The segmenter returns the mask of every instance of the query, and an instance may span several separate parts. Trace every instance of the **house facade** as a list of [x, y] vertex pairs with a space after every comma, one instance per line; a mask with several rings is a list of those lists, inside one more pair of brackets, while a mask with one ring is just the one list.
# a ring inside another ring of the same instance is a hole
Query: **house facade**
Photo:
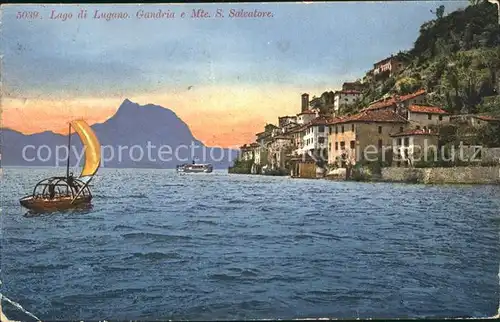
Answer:
[[402, 60], [398, 59], [397, 57], [391, 56], [380, 61], [374, 64], [373, 73], [374, 78], [385, 78], [390, 77], [400, 72], [405, 66]]
[[478, 128], [488, 124], [500, 124], [500, 118], [496, 118], [491, 116], [480, 115], [470, 114], [463, 114], [459, 115], [454, 115], [450, 117], [450, 122], [459, 125], [466, 125]]
[[357, 114], [343, 118], [334, 119], [330, 122], [329, 151], [330, 151], [328, 161], [331, 164], [336, 164], [342, 167], [345, 166], [345, 159], [348, 158], [352, 165], [362, 160], [372, 160], [384, 154], [392, 148], [392, 139], [390, 134], [404, 131], [408, 126], [408, 121], [395, 112], [388, 110], [366, 110]]
[[307, 110], [298, 114], [297, 115], [297, 124], [302, 125], [309, 123], [311, 121], [319, 116], [319, 111], [313, 110]]
[[328, 125], [329, 119], [325, 117], [318, 117], [310, 122], [304, 126], [302, 141], [302, 147], [298, 154], [307, 154], [322, 158], [326, 161], [328, 158], [328, 140], [329, 130]]
[[407, 113], [407, 117], [408, 121], [415, 123], [418, 129], [421, 127], [425, 129], [432, 125], [437, 126], [445, 124], [450, 122], [450, 115], [444, 110], [438, 107], [433, 106], [415, 105], [409, 105]]
[[254, 159], [254, 150], [252, 146], [250, 145], [245, 144], [239, 148], [240, 152], [239, 154], [239, 158], [242, 160], [247, 161]]
[[434, 133], [429, 129], [426, 130], [422, 129], [413, 129], [404, 131], [391, 135], [392, 139], [393, 153], [393, 165], [398, 166], [412, 166], [417, 161], [432, 158], [438, 153], [438, 141], [439, 137], [438, 134]]
[[405, 95], [397, 96], [391, 96], [379, 101], [374, 102], [368, 106], [365, 110], [391, 110], [400, 113], [402, 116], [407, 117], [407, 112], [408, 108], [412, 105], [425, 105], [426, 99], [426, 92], [423, 88], [413, 93]]
[[271, 167], [272, 170], [285, 168], [288, 160], [288, 157], [293, 149], [292, 138], [288, 136], [277, 136], [273, 138], [272, 142], [268, 145], [268, 163]]
[[356, 103], [362, 97], [362, 93], [360, 91], [354, 90], [343, 90], [341, 91], [336, 91], [334, 94], [334, 101], [333, 105], [335, 113], [339, 113], [341, 110], [343, 106], [350, 106]]

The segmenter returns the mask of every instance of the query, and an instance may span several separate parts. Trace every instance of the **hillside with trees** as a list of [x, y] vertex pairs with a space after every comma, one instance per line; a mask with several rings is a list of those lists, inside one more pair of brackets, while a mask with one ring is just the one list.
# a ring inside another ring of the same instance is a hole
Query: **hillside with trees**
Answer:
[[451, 113], [486, 113], [500, 116], [500, 98], [498, 94], [500, 90], [500, 30], [496, 5], [483, 1], [473, 1], [467, 8], [453, 12], [444, 16], [445, 6], [441, 5], [432, 12], [436, 17], [420, 26], [420, 33], [411, 50], [404, 52], [399, 52], [396, 56], [405, 62], [406, 68], [396, 75], [381, 81], [369, 81], [363, 93], [363, 99], [347, 113], [366, 107], [370, 103], [387, 95], [406, 94], [424, 87], [427, 91], [429, 103], [440, 106]]

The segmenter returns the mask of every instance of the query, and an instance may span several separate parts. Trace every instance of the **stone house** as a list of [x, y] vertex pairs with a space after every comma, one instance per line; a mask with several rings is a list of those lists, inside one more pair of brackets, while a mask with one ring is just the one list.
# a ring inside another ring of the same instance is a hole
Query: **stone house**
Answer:
[[293, 148], [293, 144], [292, 143], [293, 139], [291, 136], [279, 135], [280, 136], [275, 136], [268, 146], [268, 163], [271, 167], [271, 169], [283, 169], [287, 166], [288, 157], [290, 153]]
[[472, 114], [462, 114], [460, 115], [454, 115], [450, 117], [450, 122], [459, 125], [465, 125], [477, 128], [481, 127], [487, 124], [498, 123], [500, 123], [500, 118], [496, 118], [491, 116]]
[[380, 61], [374, 64], [373, 72], [373, 76], [377, 79], [382, 79], [390, 77], [395, 75], [399, 73], [405, 66], [404, 62], [400, 59], [392, 55], [391, 56]]
[[336, 114], [340, 112], [343, 106], [350, 106], [356, 103], [362, 97], [362, 93], [360, 91], [354, 90], [343, 90], [341, 91], [337, 91], [334, 93], [333, 112]]
[[422, 89], [415, 92], [406, 95], [396, 96], [391, 96], [378, 101], [374, 102], [368, 106], [365, 110], [383, 110], [385, 109], [400, 113], [404, 117], [407, 113], [407, 109], [412, 105], [424, 105], [426, 101], [426, 90]]
[[297, 124], [302, 125], [308, 123], [319, 116], [319, 111], [317, 110], [307, 110], [297, 114]]
[[254, 148], [250, 145], [245, 144], [238, 149], [240, 150], [239, 157], [240, 159], [246, 161], [254, 159]]
[[385, 110], [365, 110], [357, 114], [351, 116], [335, 118], [329, 121], [329, 144], [328, 163], [344, 167], [346, 163], [341, 160], [349, 157], [353, 164], [362, 160], [373, 161], [381, 157], [385, 160], [387, 152], [392, 150], [392, 139], [390, 135], [397, 132], [402, 132], [408, 127], [409, 123], [405, 118], [391, 110]]
[[[411, 166], [416, 162], [421, 160], [425, 161], [429, 161], [429, 158], [433, 157], [438, 154], [439, 148], [438, 141], [439, 137], [438, 134], [433, 132], [429, 129], [426, 130], [422, 129], [409, 129], [411, 130], [402, 131], [391, 135], [392, 139], [393, 153], [393, 165], [398, 166]], [[432, 154], [428, 152], [433, 150]]]
[[316, 162], [310, 155], [304, 154], [306, 155], [292, 157], [290, 160], [290, 174], [292, 178], [317, 178], [316, 170], [317, 170]]
[[304, 127], [304, 134], [302, 138], [303, 146], [299, 154], [307, 154], [322, 158], [326, 161], [327, 160], [328, 146], [328, 137], [329, 133], [327, 124], [328, 124], [329, 119], [325, 117], [319, 117], [307, 123]]
[[357, 91], [361, 92], [366, 86], [366, 84], [361, 83], [361, 81], [357, 80], [359, 81], [351, 82], [344, 82], [342, 86], [342, 91]]
[[430, 126], [439, 126], [450, 122], [450, 114], [441, 108], [434, 106], [414, 105], [410, 105], [407, 109], [406, 113], [406, 117], [408, 121], [415, 125], [416, 129], [420, 129], [421, 128], [426, 129]]

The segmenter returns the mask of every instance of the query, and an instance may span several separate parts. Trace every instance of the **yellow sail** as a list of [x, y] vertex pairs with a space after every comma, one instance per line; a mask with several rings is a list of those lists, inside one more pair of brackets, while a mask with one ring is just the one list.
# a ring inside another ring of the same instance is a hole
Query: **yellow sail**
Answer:
[[97, 171], [100, 165], [101, 157], [101, 146], [99, 141], [94, 132], [88, 124], [83, 120], [76, 120], [71, 122], [71, 126], [76, 132], [79, 136], [82, 142], [84, 148], [85, 156], [85, 162], [80, 177], [89, 176], [93, 176]]

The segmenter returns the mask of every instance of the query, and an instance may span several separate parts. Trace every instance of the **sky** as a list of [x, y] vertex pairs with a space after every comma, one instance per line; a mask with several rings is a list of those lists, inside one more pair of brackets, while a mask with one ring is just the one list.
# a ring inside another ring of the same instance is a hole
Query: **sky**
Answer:
[[[140, 104], [156, 104], [171, 109], [188, 124], [196, 138], [211, 146], [232, 147], [251, 142], [266, 123], [277, 123], [278, 116], [300, 113], [301, 93], [319, 96], [325, 91], [340, 89], [343, 82], [362, 78], [374, 63], [401, 50], [410, 49], [418, 36], [421, 24], [434, 18], [432, 11], [441, 4], [445, 5], [445, 14], [468, 5], [468, 1], [397, 1], [391, 2], [288, 3], [129, 5], [2, 5], [1, 47], [2, 61], [2, 125], [28, 134], [50, 130], [58, 132], [66, 128], [66, 121], [82, 117], [92, 123], [105, 121], [114, 114], [122, 101], [127, 98]], [[228, 18], [230, 9], [271, 12], [273, 16], [266, 18]], [[146, 12], [176, 12], [173, 19], [139, 19], [136, 15], [139, 10]], [[202, 9], [214, 15], [217, 9], [223, 9], [224, 18], [190, 18], [192, 10]], [[94, 19], [95, 9], [100, 13], [129, 13], [130, 19]], [[39, 12], [33, 19], [17, 18], [24, 12]], [[78, 19], [79, 10], [87, 10], [87, 19]], [[71, 19], [51, 19], [70, 13]], [[184, 18], [179, 17], [181, 12], [187, 13]]]

